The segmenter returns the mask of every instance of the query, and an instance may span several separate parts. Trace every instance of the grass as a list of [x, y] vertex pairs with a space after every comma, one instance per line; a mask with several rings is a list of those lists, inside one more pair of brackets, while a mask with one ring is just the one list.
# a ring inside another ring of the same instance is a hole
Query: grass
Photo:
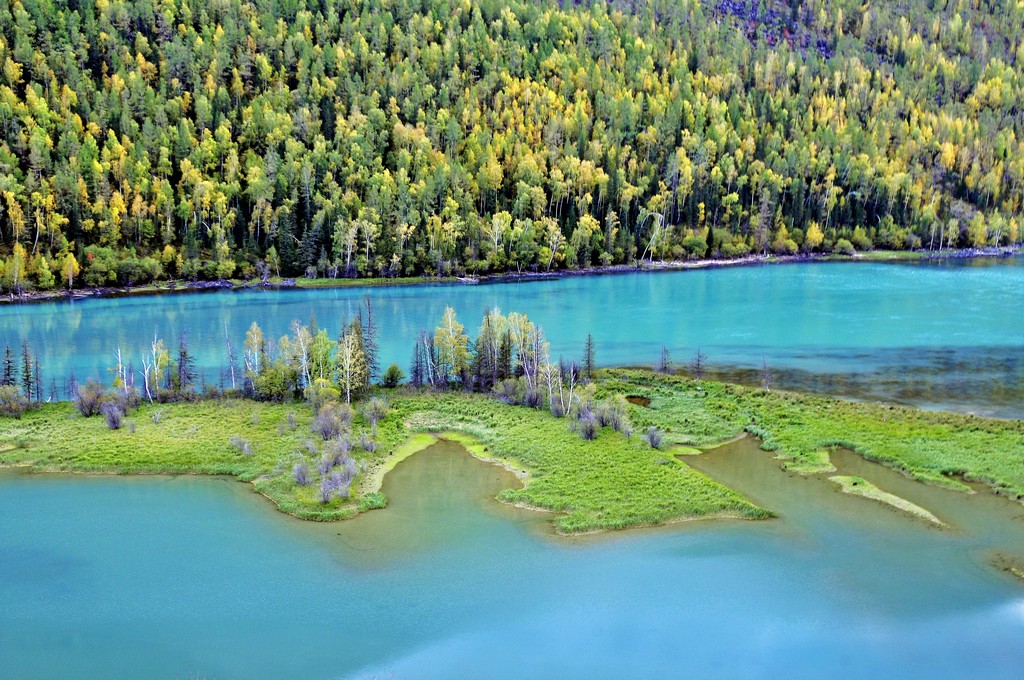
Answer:
[[630, 438], [605, 427], [594, 440], [586, 441], [568, 430], [566, 421], [534, 409], [507, 406], [487, 396], [448, 394], [397, 398], [391, 401], [394, 409], [406, 415], [407, 428], [414, 431], [457, 432], [470, 437], [477, 443], [472, 449], [477, 456], [500, 460], [511, 469], [529, 473], [525, 487], [503, 491], [499, 498], [506, 502], [564, 513], [554, 520], [558, 530], [569, 533], [660, 524], [676, 520], [715, 516], [765, 517], [769, 514], [720, 484], [682, 464], [671, 455], [650, 448], [637, 437]]
[[747, 431], [761, 438], [765, 449], [778, 452], [793, 469], [808, 472], [830, 471], [829, 452], [838, 446], [849, 448], [869, 459], [893, 466], [920, 480], [967, 491], [961, 477], [988, 483], [998, 492], [1019, 499], [1024, 498], [1024, 421], [991, 419], [882, 404], [844, 401], [836, 399], [708, 382], [699, 382], [678, 376], [658, 376], [645, 371], [606, 370], [600, 392], [618, 392], [651, 399], [649, 408], [630, 406], [630, 416], [638, 426], [654, 425], [667, 431], [667, 440], [680, 445], [705, 446]]
[[[25, 465], [35, 470], [129, 474], [229, 474], [250, 482], [283, 511], [308, 520], [340, 520], [387, 503], [379, 489], [385, 473], [398, 462], [432, 442], [436, 432], [460, 441], [477, 456], [498, 461], [528, 478], [525, 488], [506, 490], [500, 497], [507, 502], [562, 512], [554, 521], [560, 532], [579, 532], [659, 524], [675, 520], [712, 516], [764, 517], [768, 514], [725, 487], [634, 438], [630, 439], [607, 428], [594, 441], [584, 441], [567, 429], [566, 422], [543, 411], [507, 406], [485, 395], [398, 393], [390, 395], [391, 413], [379, 423], [377, 452], [352, 451], [362, 469], [348, 501], [336, 498], [326, 505], [319, 501], [318, 453], [308, 450], [308, 441], [320, 444], [309, 429], [311, 414], [304, 404], [274, 405], [243, 401], [211, 401], [143, 407], [131, 414], [122, 430], [108, 430], [101, 418], [81, 418], [69, 404], [47, 405], [19, 420], [0, 420], [0, 440], [16, 447], [0, 451], [0, 465]], [[296, 462], [307, 464], [313, 484], [299, 486], [291, 474]], [[238, 443], [240, 439], [248, 443], [252, 455], [246, 455]], [[359, 416], [354, 426], [361, 432], [368, 426]]]
[[[506, 405], [490, 397], [455, 392], [438, 394], [397, 390], [386, 393], [391, 412], [379, 423], [376, 451], [352, 450], [359, 470], [350, 498], [320, 503], [317, 464], [323, 444], [310, 432], [310, 409], [304, 404], [275, 405], [243, 401], [214, 401], [154, 406], [146, 405], [130, 415], [121, 431], [109, 431], [101, 418], [82, 419], [69, 404], [46, 405], [18, 420], [0, 420], [0, 465], [23, 465], [36, 470], [115, 473], [226, 474], [251, 482], [283, 511], [307, 519], [335, 521], [387, 503], [380, 489], [385, 474], [401, 460], [430, 444], [439, 432], [462, 442], [476, 456], [501, 463], [524, 479], [524, 487], [501, 492], [501, 501], [558, 512], [553, 521], [559, 531], [570, 533], [653, 525], [688, 519], [725, 516], [759, 518], [770, 514], [676, 458], [748, 431], [762, 438], [765, 449], [777, 451], [793, 469], [817, 472], [830, 470], [829, 452], [840, 445], [930, 482], [966, 489], [959, 477], [986, 481], [1000, 492], [1019, 498], [1024, 497], [1024, 421], [1004, 421], [779, 392], [653, 374], [647, 370], [604, 370], [596, 385], [599, 399], [619, 394], [650, 400], [647, 407], [631, 403], [628, 413], [637, 434], [652, 426], [664, 431], [664, 450], [651, 449], [638, 435], [629, 438], [606, 427], [590, 442], [569, 431], [566, 421], [539, 410]], [[296, 462], [307, 465], [312, 483], [299, 486], [291, 473]], [[357, 442], [370, 426], [357, 414], [352, 439]]]
[[896, 509], [932, 523], [937, 526], [942, 527], [947, 526], [933, 514], [927, 510], [901, 497], [884, 491], [861, 477], [836, 475], [828, 478], [838, 485], [844, 493], [861, 496], [890, 506]]
[[[420, 285], [438, 283], [454, 283], [460, 281], [455, 277], [420, 276], [418, 277], [398, 277], [392, 278], [378, 277], [356, 278], [318, 278], [314, 279], [300, 278], [294, 278], [294, 288], [334, 288], [357, 287], [382, 287]], [[270, 284], [280, 284], [280, 279], [271, 279]]]

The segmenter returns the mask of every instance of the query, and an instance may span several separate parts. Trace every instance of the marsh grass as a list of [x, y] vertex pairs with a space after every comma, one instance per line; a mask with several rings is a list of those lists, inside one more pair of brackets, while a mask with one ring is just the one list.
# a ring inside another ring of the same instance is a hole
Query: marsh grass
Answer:
[[992, 419], [883, 404], [858, 402], [702, 381], [674, 376], [657, 376], [646, 371], [609, 370], [600, 382], [599, 393], [627, 392], [651, 400], [648, 408], [631, 406], [630, 417], [639, 426], [657, 426], [665, 431], [668, 443], [705, 447], [745, 431], [762, 438], [764, 449], [777, 452], [793, 470], [817, 472], [830, 471], [829, 452], [844, 446], [871, 460], [887, 464], [923, 481], [967, 491], [961, 478], [986, 482], [996, 491], [1018, 499], [1024, 497], [1024, 421]]
[[[379, 478], [394, 462], [434, 441], [431, 433], [452, 433], [477, 456], [501, 462], [524, 478], [524, 487], [501, 492], [504, 502], [559, 512], [553, 521], [561, 532], [581, 532], [661, 524], [677, 520], [721, 516], [760, 518], [771, 514], [679, 461], [674, 454], [725, 440], [745, 431], [759, 436], [794, 468], [816, 471], [829, 469], [828, 451], [840, 445], [931, 482], [966, 489], [960, 478], [985, 480], [1003, 493], [1019, 497], [1024, 493], [1024, 423], [924, 411], [885, 405], [857, 403], [657, 375], [649, 371], [607, 370], [597, 380], [597, 398], [608, 403], [630, 401], [623, 418], [640, 432], [659, 431], [661, 450], [652, 448], [643, 438], [614, 430], [614, 418], [594, 418], [593, 439], [582, 438], [544, 408], [508, 405], [491, 395], [388, 390], [388, 409], [372, 427], [377, 415], [356, 409], [344, 433], [325, 441], [311, 429], [313, 414], [307, 405], [214, 400], [140, 407], [133, 415], [134, 430], [109, 430], [102, 418], [82, 418], [71, 404], [48, 404], [17, 419], [0, 419], [0, 465], [25, 465], [32, 469], [127, 474], [157, 473], [231, 475], [251, 483], [283, 511], [308, 520], [337, 520], [387, 504], [379, 488]], [[355, 477], [342, 493], [323, 494], [318, 463], [327, 469], [343, 465]], [[377, 485], [362, 483], [373, 476]]]

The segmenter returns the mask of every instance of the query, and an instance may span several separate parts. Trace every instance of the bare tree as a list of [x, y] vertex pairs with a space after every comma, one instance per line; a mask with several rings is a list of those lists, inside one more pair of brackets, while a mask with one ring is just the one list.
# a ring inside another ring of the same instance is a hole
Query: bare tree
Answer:
[[225, 337], [228, 366], [232, 390], [236, 390], [236, 368], [237, 358], [228, 331], [227, 325], [225, 322]]
[[699, 381], [702, 379], [706, 369], [706, 362], [707, 358], [705, 354], [701, 352], [700, 348], [698, 347], [694, 356], [690, 363], [690, 371], [694, 378]]
[[672, 370], [672, 362], [671, 355], [667, 347], [663, 345], [659, 357], [659, 359], [655, 366], [655, 371], [659, 373], [666, 374], [670, 373]]
[[764, 389], [770, 392], [771, 387], [774, 383], [775, 377], [773, 372], [768, 367], [764, 353], [762, 355], [761, 382]]

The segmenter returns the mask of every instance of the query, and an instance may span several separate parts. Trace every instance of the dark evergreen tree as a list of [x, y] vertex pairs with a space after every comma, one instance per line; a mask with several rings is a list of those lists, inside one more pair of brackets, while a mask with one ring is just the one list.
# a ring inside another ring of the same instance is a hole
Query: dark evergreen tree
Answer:
[[17, 365], [14, 354], [10, 345], [6, 345], [4, 354], [2, 378], [0, 382], [3, 386], [14, 386], [17, 381]]
[[378, 328], [375, 317], [371, 297], [368, 295], [364, 297], [365, 321], [362, 325], [363, 348], [368, 374], [368, 383], [374, 382], [379, 374], [379, 361]]
[[592, 334], [588, 334], [585, 343], [584, 351], [581, 363], [582, 373], [587, 381], [592, 381], [596, 368], [595, 357], [596, 359], [595, 343]]
[[21, 376], [23, 393], [26, 398], [31, 400], [33, 397], [35, 384], [33, 366], [33, 359], [27, 339], [22, 342], [22, 367]]
[[187, 394], [193, 386], [196, 376], [194, 359], [189, 350], [188, 337], [187, 329], [180, 335], [177, 361], [176, 390], [179, 396]]

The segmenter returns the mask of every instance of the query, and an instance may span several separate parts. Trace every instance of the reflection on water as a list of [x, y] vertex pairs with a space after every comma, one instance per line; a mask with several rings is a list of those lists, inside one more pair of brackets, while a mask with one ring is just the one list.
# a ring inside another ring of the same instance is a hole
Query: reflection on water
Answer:
[[[67, 376], [108, 378], [116, 349], [137, 369], [155, 334], [171, 348], [186, 328], [197, 369], [208, 384], [220, 381], [225, 364], [227, 335], [238, 350], [252, 321], [258, 322], [269, 339], [288, 333], [291, 322], [313, 318], [335, 338], [343, 320], [357, 314], [365, 295], [372, 297], [381, 334], [380, 364], [408, 363], [412, 341], [422, 328], [435, 328], [446, 306], [452, 306], [472, 334], [485, 307], [525, 313], [543, 327], [554, 357], [579, 358], [588, 333], [594, 336], [600, 366], [654, 364], [664, 344], [681, 365], [700, 347], [713, 365], [754, 369], [765, 359], [787, 385], [928, 405], [959, 405], [982, 412], [1019, 414], [1024, 333], [1024, 317], [1017, 313], [1024, 288], [1024, 256], [981, 263], [933, 263], [912, 265], [865, 263], [811, 263], [557, 279], [518, 284], [311, 290], [261, 290], [103, 299], [0, 307], [0, 343], [18, 347], [25, 337], [39, 356], [47, 385], [55, 378], [59, 393]], [[738, 377], [750, 380], [750, 370]]]
[[[689, 460], [721, 475], [781, 516], [769, 521], [724, 521], [617, 534], [614, 540], [565, 541], [539, 531], [547, 516], [503, 507], [490, 497], [514, 482], [502, 470], [442, 443], [399, 464], [384, 483], [393, 505], [347, 524], [305, 524], [276, 512], [243, 483], [201, 478], [79, 478], [0, 474], [0, 678], [216, 677], [221, 678], [683, 677], [804, 678], [951, 677], [1024, 678], [1024, 619], [1020, 614], [1021, 586], [987, 566], [983, 552], [987, 542], [966, 530], [939, 531], [866, 500], [843, 495], [820, 479], [791, 477], [749, 441]], [[936, 513], [955, 524], [970, 525], [970, 518], [937, 506]], [[890, 491], [888, 479], [851, 467]], [[752, 466], [729, 463], [735, 453], [749, 454]]]
[[686, 463], [749, 497], [755, 502], [775, 512], [795, 530], [811, 530], [820, 520], [819, 511], [824, 508], [832, 515], [867, 532], [892, 530], [943, 532], [924, 521], [877, 501], [844, 493], [828, 478], [836, 474], [862, 477], [884, 491], [908, 500], [932, 513], [950, 527], [946, 530], [967, 556], [989, 565], [997, 555], [1024, 565], [1024, 505], [993, 493], [982, 484], [971, 484], [974, 494], [918, 482], [889, 467], [872, 462], [849, 450], [837, 449], [829, 457], [837, 471], [810, 476], [787, 471], [775, 454], [762, 450], [757, 438], [747, 437], [699, 456], [681, 456]]
[[[768, 363], [777, 388], [868, 401], [886, 401], [923, 408], [1002, 418], [1024, 418], [1024, 346], [967, 348], [904, 348], [878, 349], [868, 354], [850, 347], [848, 351], [808, 351], [800, 353], [777, 352], [770, 360], [784, 363]], [[761, 384], [763, 372], [759, 366], [712, 366], [707, 370], [710, 379], [756, 386]], [[812, 360], [825, 368], [813, 371], [799, 368], [800, 364]]]

